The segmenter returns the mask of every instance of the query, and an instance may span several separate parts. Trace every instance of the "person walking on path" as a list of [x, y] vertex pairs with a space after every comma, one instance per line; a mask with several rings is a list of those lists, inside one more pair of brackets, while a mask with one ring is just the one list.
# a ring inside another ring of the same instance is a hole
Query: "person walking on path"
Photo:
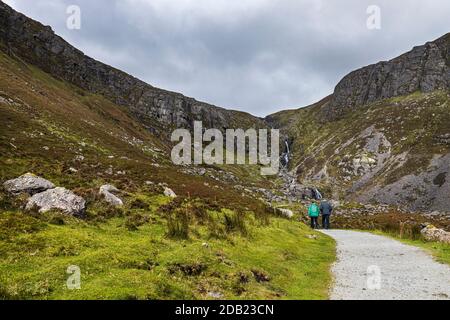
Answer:
[[332, 205], [326, 200], [323, 200], [320, 205], [320, 212], [322, 216], [322, 224], [323, 228], [328, 230], [330, 227], [330, 217], [332, 213], [333, 209]]
[[308, 216], [310, 217], [311, 221], [311, 227], [312, 229], [316, 229], [318, 226], [318, 219], [320, 212], [319, 208], [316, 202], [312, 202], [309, 207], [308, 210]]

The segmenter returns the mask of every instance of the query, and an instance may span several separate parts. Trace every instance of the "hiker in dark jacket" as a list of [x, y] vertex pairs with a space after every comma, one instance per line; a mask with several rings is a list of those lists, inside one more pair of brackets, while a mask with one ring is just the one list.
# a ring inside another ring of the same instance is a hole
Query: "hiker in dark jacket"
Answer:
[[332, 205], [327, 201], [325, 200], [323, 200], [320, 205], [320, 211], [322, 215], [322, 224], [324, 229], [329, 229], [330, 227], [330, 217], [332, 213], [333, 209]]

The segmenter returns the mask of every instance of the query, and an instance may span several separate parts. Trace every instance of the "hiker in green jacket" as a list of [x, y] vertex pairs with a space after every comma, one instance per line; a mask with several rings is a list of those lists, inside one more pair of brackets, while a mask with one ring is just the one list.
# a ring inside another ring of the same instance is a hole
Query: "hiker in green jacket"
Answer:
[[308, 209], [308, 215], [311, 219], [311, 228], [314, 229], [318, 227], [318, 218], [320, 214], [320, 212], [319, 207], [315, 201], [311, 203]]

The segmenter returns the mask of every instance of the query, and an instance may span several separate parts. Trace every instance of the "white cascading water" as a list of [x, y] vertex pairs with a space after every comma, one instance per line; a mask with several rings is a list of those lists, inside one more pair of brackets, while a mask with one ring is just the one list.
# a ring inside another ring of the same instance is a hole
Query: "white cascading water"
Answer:
[[317, 188], [313, 189], [315, 190], [316, 196], [318, 200], [321, 200], [323, 197], [319, 190]]
[[289, 145], [287, 140], [285, 140], [286, 149], [285, 158], [285, 166], [287, 167], [289, 163], [289, 159], [290, 151]]

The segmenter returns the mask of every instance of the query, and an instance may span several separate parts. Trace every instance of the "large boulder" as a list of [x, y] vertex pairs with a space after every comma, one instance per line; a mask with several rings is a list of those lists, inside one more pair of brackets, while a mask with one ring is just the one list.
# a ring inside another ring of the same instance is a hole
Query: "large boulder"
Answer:
[[292, 211], [288, 209], [285, 209], [279, 208], [277, 209], [280, 214], [285, 217], [289, 219], [290, 219], [294, 217], [294, 215], [293, 211]]
[[431, 225], [426, 225], [421, 231], [421, 233], [425, 240], [429, 241], [433, 241], [446, 243], [450, 244], [450, 232], [448, 232], [442, 229], [436, 228], [435, 226]]
[[58, 187], [59, 188], [52, 189], [33, 195], [28, 201], [26, 206], [26, 210], [31, 210], [37, 208], [40, 213], [46, 212], [52, 210], [59, 210], [67, 214], [79, 217], [83, 216], [85, 211], [85, 201], [83, 198], [76, 195], [71, 191], [64, 188]]
[[99, 194], [103, 196], [106, 202], [113, 206], [123, 206], [123, 202], [120, 198], [115, 195], [120, 192], [115, 186], [111, 185], [104, 185], [100, 187]]
[[177, 196], [173, 190], [167, 187], [164, 187], [164, 195], [167, 197], [176, 198]]
[[55, 188], [54, 184], [47, 180], [30, 173], [27, 173], [15, 179], [10, 180], [6, 181], [3, 185], [6, 190], [7, 191], [13, 194], [27, 193], [27, 194], [31, 195]]

